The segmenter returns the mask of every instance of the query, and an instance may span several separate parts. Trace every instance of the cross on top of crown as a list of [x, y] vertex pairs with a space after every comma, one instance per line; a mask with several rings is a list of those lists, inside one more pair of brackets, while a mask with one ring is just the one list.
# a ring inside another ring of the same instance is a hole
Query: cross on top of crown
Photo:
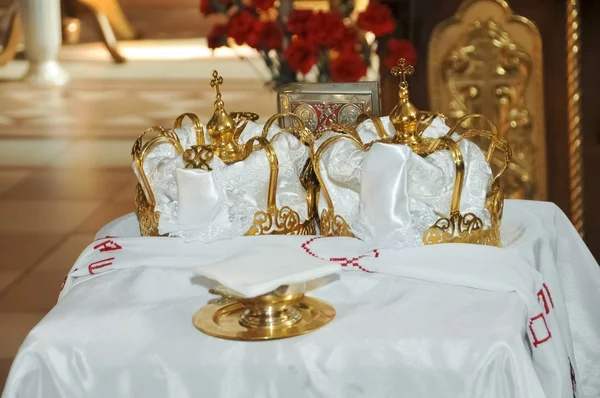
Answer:
[[406, 63], [406, 61], [404, 58], [400, 58], [398, 61], [396, 66], [392, 68], [391, 72], [395, 77], [401, 76], [401, 84], [407, 84], [407, 77], [414, 73], [414, 67], [411, 65]]
[[223, 79], [218, 73], [215, 69], [214, 71], [213, 69], [212, 78], [210, 81], [210, 86], [214, 88], [219, 99], [221, 95], [219, 87], [223, 83]]

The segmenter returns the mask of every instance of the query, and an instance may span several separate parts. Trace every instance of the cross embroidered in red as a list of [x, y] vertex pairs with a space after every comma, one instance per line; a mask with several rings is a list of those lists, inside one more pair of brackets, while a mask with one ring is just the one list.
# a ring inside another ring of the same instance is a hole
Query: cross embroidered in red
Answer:
[[[374, 272], [367, 269], [360, 265], [359, 260], [363, 258], [368, 257], [374, 256], [375, 258], [379, 258], [379, 253], [377, 249], [375, 249], [370, 252], [366, 254], [351, 258], [343, 257], [331, 257], [327, 259], [328, 261], [337, 262], [343, 267], [355, 267], [364, 272], [370, 273]], [[307, 241], [302, 244], [301, 247], [306, 253], [316, 258], [325, 259], [321, 257], [316, 255], [309, 247], [312, 242], [323, 237], [313, 237]]]

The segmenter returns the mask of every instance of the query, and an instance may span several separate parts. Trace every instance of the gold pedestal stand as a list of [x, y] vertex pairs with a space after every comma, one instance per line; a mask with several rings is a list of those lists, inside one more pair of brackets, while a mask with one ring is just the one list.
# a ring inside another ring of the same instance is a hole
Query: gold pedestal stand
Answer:
[[302, 293], [290, 293], [288, 286], [283, 286], [273, 292], [253, 298], [242, 298], [225, 295], [222, 290], [215, 289], [210, 292], [223, 295], [223, 299], [213, 301], [195, 313], [192, 320], [195, 327], [204, 333], [214, 337], [232, 340], [245, 341], [260, 341], [287, 338], [297, 336], [311, 332], [329, 323], [335, 316], [335, 309], [328, 304], [320, 300], [306, 296]]

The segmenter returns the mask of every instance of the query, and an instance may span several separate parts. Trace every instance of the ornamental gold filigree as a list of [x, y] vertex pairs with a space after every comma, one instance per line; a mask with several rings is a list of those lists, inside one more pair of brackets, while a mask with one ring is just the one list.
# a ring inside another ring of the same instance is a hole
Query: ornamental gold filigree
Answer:
[[191, 168], [200, 169], [206, 171], [212, 171], [210, 164], [214, 157], [214, 148], [209, 145], [196, 145], [184, 151], [183, 156], [183, 161], [186, 168]]
[[482, 220], [472, 213], [467, 213], [463, 215], [459, 213], [454, 213], [448, 218], [439, 218], [434, 225], [427, 229], [423, 237], [423, 242], [426, 244], [453, 243], [455, 241], [460, 241], [463, 243], [478, 243], [479, 236], [483, 229], [483, 224]]
[[289, 207], [285, 206], [280, 209], [276, 207], [271, 207], [266, 211], [259, 211], [255, 213], [254, 219], [252, 225], [246, 234], [250, 236], [257, 235], [314, 235], [316, 232], [316, 225], [315, 220], [309, 220], [302, 222], [298, 213]]
[[321, 235], [326, 236], [335, 236], [356, 237], [351, 231], [350, 227], [343, 217], [339, 215], [337, 215], [331, 210], [324, 209], [321, 213], [320, 220], [320, 227]]
[[[429, 76], [430, 96], [433, 106], [444, 111], [453, 123], [469, 114], [476, 113], [485, 115], [497, 125], [500, 137], [505, 138], [514, 150], [514, 156], [502, 179], [507, 196], [511, 198], [545, 200], [547, 188], [546, 150], [543, 99], [543, 80], [541, 35], [533, 23], [525, 18], [515, 15], [504, 0], [464, 0], [453, 17], [440, 23], [433, 31], [429, 49]], [[466, 128], [481, 128], [477, 123], [462, 126]], [[492, 164], [501, 165], [504, 159], [492, 159]]]
[[135, 203], [136, 207], [135, 212], [139, 222], [140, 232], [142, 236], [158, 236], [158, 221], [160, 216], [160, 212], [154, 210], [154, 206], [150, 206], [142, 189], [140, 184], [137, 184], [136, 189]]

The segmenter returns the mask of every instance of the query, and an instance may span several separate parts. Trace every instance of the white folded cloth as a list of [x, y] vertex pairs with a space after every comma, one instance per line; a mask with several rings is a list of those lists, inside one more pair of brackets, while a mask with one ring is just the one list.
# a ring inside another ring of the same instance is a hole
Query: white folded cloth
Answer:
[[[280, 246], [258, 246], [247, 251], [217, 262], [199, 267], [194, 272], [196, 276], [203, 276], [217, 281], [227, 288], [248, 298], [257, 296], [271, 292], [281, 286], [288, 285], [302, 284], [340, 272], [341, 268], [340, 264], [331, 262], [307, 255], [301, 250], [296, 250]], [[296, 293], [304, 293], [303, 289], [300, 290]]]

